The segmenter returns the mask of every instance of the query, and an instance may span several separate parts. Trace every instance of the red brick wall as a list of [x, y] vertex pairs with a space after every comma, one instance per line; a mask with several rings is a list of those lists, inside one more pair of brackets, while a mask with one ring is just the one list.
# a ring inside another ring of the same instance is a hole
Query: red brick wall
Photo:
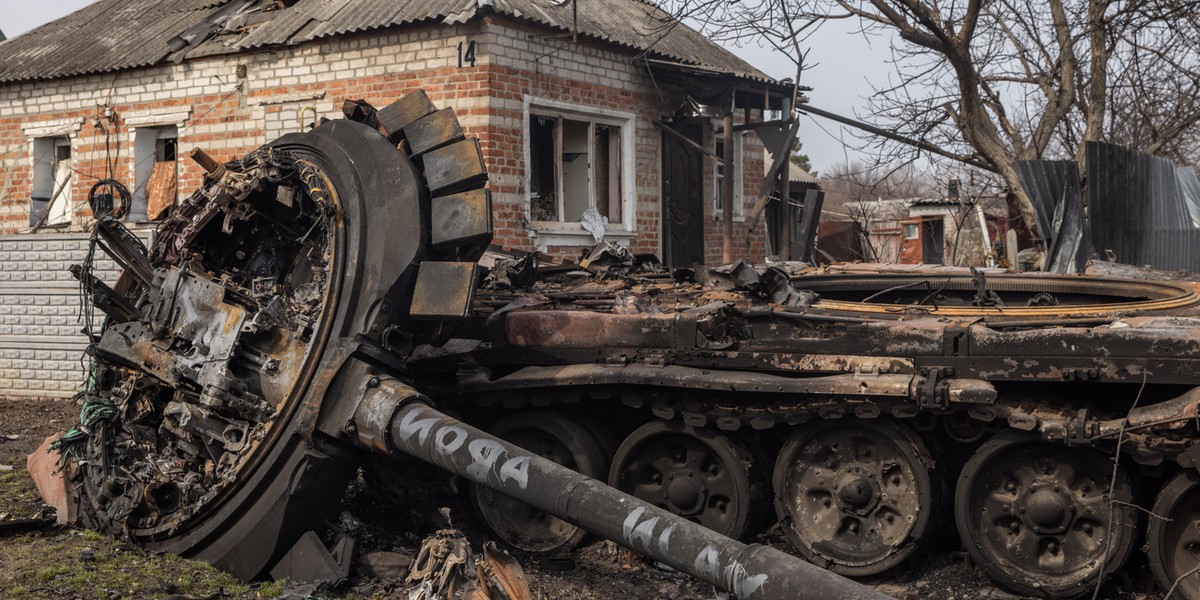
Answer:
[[[89, 214], [84, 201], [87, 188], [105, 173], [106, 161], [115, 163], [115, 176], [129, 183], [132, 178], [132, 129], [123, 122], [127, 115], [190, 107], [190, 114], [179, 130], [180, 192], [185, 196], [201, 183], [200, 168], [184, 158], [191, 149], [199, 146], [221, 161], [236, 157], [316, 116], [336, 117], [345, 98], [362, 98], [380, 106], [417, 89], [425, 89], [436, 104], [454, 107], [468, 134], [479, 137], [492, 178], [496, 243], [531, 251], [538, 247], [529, 231], [524, 156], [524, 99], [530, 97], [635, 114], [635, 237], [630, 241], [633, 251], [661, 253], [661, 134], [652, 121], [673, 111], [683, 98], [681, 92], [651, 81], [633, 61], [632, 53], [587, 41], [565, 49], [563, 40], [529, 35], [541, 32], [528, 25], [492, 17], [460, 26], [424, 25], [396, 31], [358, 34], [270, 52], [204, 59], [120, 73], [0, 86], [0, 232], [9, 234], [27, 228], [30, 185], [29, 150], [24, 128], [43, 123], [79, 118], [83, 123], [72, 143], [76, 175], [72, 195], [77, 208], [73, 229], [85, 228]], [[744, 144], [746, 214], [753, 203], [763, 169], [761, 147], [751, 135]], [[750, 235], [743, 223], [735, 223], [734, 257], [760, 260], [764, 253], [762, 226]], [[705, 238], [709, 263], [721, 262], [721, 224], [712, 213], [711, 189], [706, 189]], [[110, 132], [110, 158], [106, 158], [104, 132], [91, 124], [106, 101], [118, 117]], [[468, 40], [478, 42], [478, 65], [458, 67], [457, 44]], [[575, 258], [582, 246], [546, 246], [548, 253]], [[238, 65], [245, 65], [246, 78], [236, 78]]]

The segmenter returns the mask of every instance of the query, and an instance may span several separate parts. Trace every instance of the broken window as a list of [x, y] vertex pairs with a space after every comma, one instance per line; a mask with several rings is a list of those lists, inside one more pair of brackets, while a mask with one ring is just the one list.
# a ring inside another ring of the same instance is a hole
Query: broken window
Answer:
[[714, 160], [713, 183], [714, 214], [717, 219], [723, 218], [723, 210], [724, 178], [726, 172], [731, 172], [734, 178], [733, 185], [733, 214], [736, 221], [744, 218], [743, 186], [743, 177], [742, 136], [735, 133], [734, 137], [733, 168], [727, 169], [724, 163], [724, 143], [719, 131], [714, 134], [715, 142], [714, 152], [719, 158]]
[[65, 137], [36, 138], [33, 143], [33, 178], [31, 191], [30, 216], [30, 226], [67, 224], [71, 221], [73, 209], [71, 198], [71, 186], [73, 171], [71, 167], [72, 150], [69, 138]]
[[134, 222], [154, 221], [162, 217], [175, 202], [177, 186], [177, 162], [178, 130], [176, 126], [138, 128], [135, 132], [134, 165], [134, 173], [136, 185], [129, 217]]
[[530, 114], [529, 129], [529, 158], [528, 173], [531, 221], [569, 223], [578, 222], [587, 210], [594, 208], [612, 224], [623, 223], [623, 134], [627, 127], [617, 123], [552, 113]]

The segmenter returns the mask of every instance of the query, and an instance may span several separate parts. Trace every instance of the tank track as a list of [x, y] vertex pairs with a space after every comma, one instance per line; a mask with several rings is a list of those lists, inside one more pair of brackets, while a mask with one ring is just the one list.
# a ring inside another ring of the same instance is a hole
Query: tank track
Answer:
[[[688, 325], [669, 324], [646, 305], [627, 313], [622, 293], [645, 298], [645, 288], [604, 277], [577, 284], [583, 292], [532, 290], [543, 301], [522, 308], [512, 304], [520, 293], [482, 294], [482, 301], [506, 313], [547, 311], [521, 320], [488, 323], [490, 340], [460, 360], [445, 357], [427, 362], [454, 380], [427, 378], [432, 393], [456, 398], [464, 418], [485, 427], [499, 419], [517, 423], [526, 415], [557, 414], [590, 428], [597, 423], [614, 430], [608, 484], [717, 529], [727, 523], [697, 504], [725, 494], [753, 506], [746, 514], [775, 514], [768, 520], [787, 533], [795, 553], [840, 575], [877, 577], [928, 547], [938, 525], [956, 524], [963, 546], [995, 581], [1024, 595], [1068, 598], [1089, 593], [1125, 564], [1149, 534], [1148, 557], [1164, 590], [1188, 572], [1182, 565], [1184, 534], [1144, 519], [1155, 499], [1192, 519], [1183, 498], [1193, 498], [1198, 393], [1194, 388], [1196, 295], [1189, 284], [1058, 278], [1039, 288], [1037, 277], [995, 286], [1028, 299], [1028, 310], [991, 311], [954, 296], [938, 307], [862, 303], [881, 289], [921, 280], [910, 275], [836, 288], [837, 276], [818, 276], [815, 287], [832, 296], [792, 313], [759, 304], [755, 294], [730, 289], [681, 299], [673, 290], [650, 295], [663, 314], [681, 315], [715, 297], [729, 307], [724, 327], [697, 318], [698, 348], [689, 348]], [[844, 351], [838, 328], [856, 327], [920, 339], [923, 319], [940, 318], [932, 343], [912, 353], [881, 351], [888, 342], [864, 339], [857, 354]], [[747, 332], [801, 319], [814, 324], [813, 344], [829, 344], [823, 352], [776, 348]], [[743, 483], [707, 490], [694, 460], [671, 460], [672, 447], [703, 455]], [[1055, 349], [1113, 326], [1125, 353]], [[724, 531], [736, 537], [750, 535], [768, 523], [747, 518]], [[846, 456], [837, 446], [864, 443], [879, 459]], [[1048, 307], [1040, 289], [1076, 298], [1065, 306]], [[1122, 286], [1137, 298], [1103, 297]], [[809, 499], [821, 497], [829, 511], [812, 510]], [[832, 529], [819, 523], [833, 514], [842, 524]], [[971, 331], [972, 319], [988, 322], [983, 332]], [[884, 480], [890, 477], [902, 484], [889, 494]], [[804, 276], [792, 277], [791, 286], [807, 289]], [[979, 358], [970, 356], [976, 339], [984, 350]], [[881, 539], [866, 544], [858, 529]], [[1003, 481], [992, 476], [997, 471], [1014, 474]], [[559, 438], [556, 454], [570, 456]], [[960, 282], [962, 294], [977, 289]]]

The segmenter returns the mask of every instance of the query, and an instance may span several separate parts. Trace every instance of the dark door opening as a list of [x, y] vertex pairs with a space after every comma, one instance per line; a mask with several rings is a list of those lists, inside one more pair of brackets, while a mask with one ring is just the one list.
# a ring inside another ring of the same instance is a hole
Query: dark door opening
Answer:
[[926, 218], [921, 221], [922, 262], [926, 264], [944, 264], [944, 250], [945, 246], [944, 235], [944, 224], [941, 218], [934, 219]]
[[[703, 158], [700, 152], [671, 135], [663, 133], [663, 249], [665, 263], [677, 267], [685, 267], [704, 262], [704, 217]], [[670, 127], [700, 145], [702, 131], [698, 123], [678, 121]]]

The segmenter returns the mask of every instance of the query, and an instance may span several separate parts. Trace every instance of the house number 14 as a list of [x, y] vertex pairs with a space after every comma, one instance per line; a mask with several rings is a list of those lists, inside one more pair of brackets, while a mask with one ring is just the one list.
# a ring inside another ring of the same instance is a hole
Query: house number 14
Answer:
[[472, 67], [476, 66], [476, 41], [465, 42], [458, 42], [458, 67], [463, 68], [465, 64]]

